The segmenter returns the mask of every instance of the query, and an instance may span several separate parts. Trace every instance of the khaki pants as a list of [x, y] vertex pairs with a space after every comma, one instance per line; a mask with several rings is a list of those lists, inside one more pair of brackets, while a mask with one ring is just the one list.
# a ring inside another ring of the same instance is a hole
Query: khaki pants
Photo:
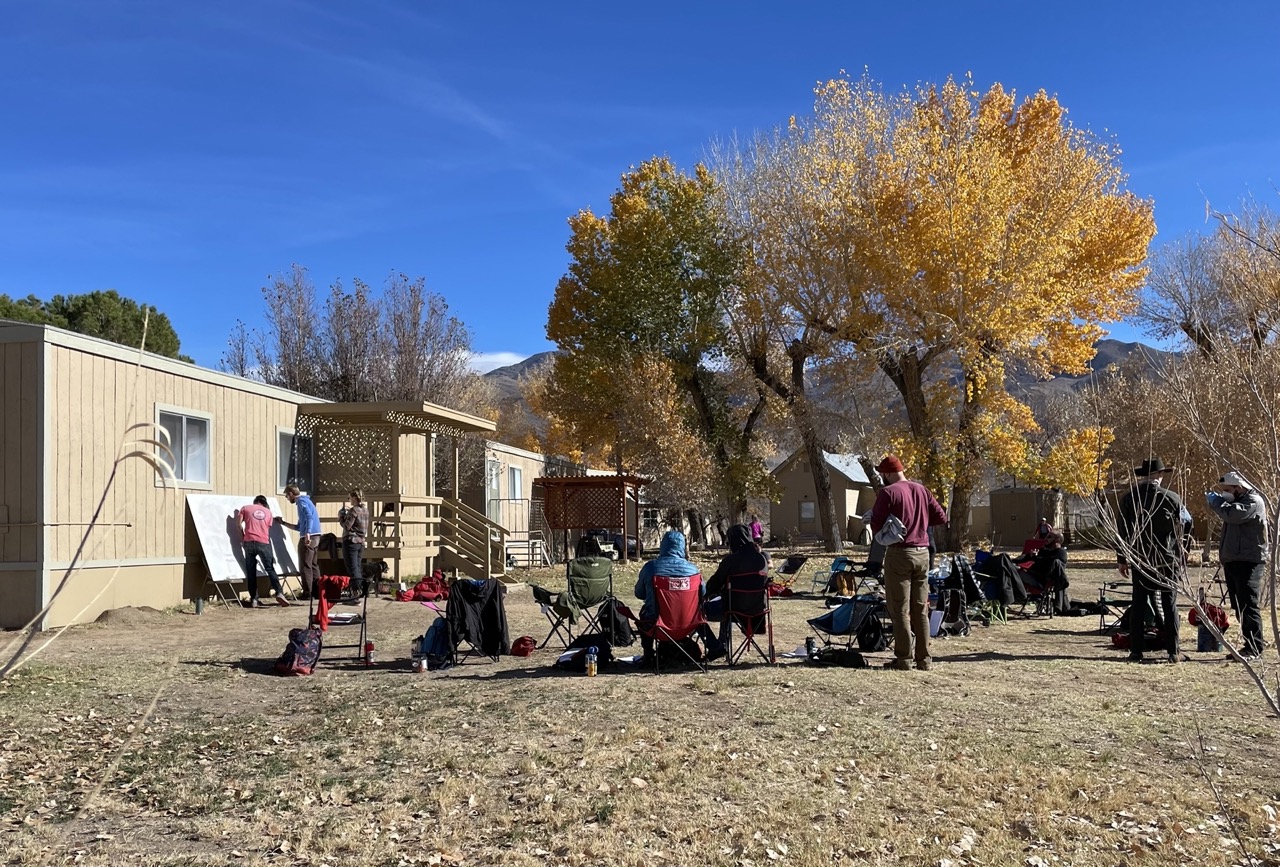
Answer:
[[888, 547], [885, 552], [882, 580], [885, 591], [887, 606], [893, 626], [894, 652], [896, 659], [910, 662], [912, 658], [914, 637], [914, 659], [918, 662], [929, 660], [928, 582], [927, 578], [929, 555], [927, 548]]

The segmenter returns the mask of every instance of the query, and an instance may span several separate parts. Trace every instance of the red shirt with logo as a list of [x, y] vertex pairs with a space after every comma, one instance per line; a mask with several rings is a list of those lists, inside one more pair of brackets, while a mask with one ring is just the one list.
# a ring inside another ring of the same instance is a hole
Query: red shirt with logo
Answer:
[[238, 509], [238, 516], [243, 528], [243, 541], [270, 544], [270, 532], [274, 518], [269, 508], [255, 504], [250, 504]]

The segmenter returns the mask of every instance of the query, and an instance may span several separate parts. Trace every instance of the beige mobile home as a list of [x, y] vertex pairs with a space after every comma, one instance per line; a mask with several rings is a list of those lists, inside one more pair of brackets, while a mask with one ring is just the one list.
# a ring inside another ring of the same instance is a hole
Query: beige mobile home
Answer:
[[[324, 404], [315, 398], [47, 326], [0, 322], [0, 448], [0, 627], [23, 626], [46, 605], [71, 565], [77, 567], [40, 626], [51, 627], [93, 619], [104, 610], [130, 605], [169, 606], [206, 594], [206, 570], [185, 501], [186, 494], [278, 495], [291, 480], [311, 491], [330, 530], [345, 486], [363, 486], [384, 532], [365, 555], [393, 560], [398, 572], [421, 572], [441, 557], [444, 567], [489, 575], [500, 566], [500, 532], [455, 499], [436, 496], [431, 475], [438, 433], [458, 437], [461, 433], [493, 430], [489, 421], [427, 404]], [[154, 446], [123, 444], [156, 436], [142, 424], [161, 426], [171, 438], [176, 484], [169, 487], [142, 458], [116, 458], [133, 447], [154, 452]], [[383, 516], [383, 503], [397, 504]]]
[[[816, 501], [816, 492], [808, 459], [803, 450], [798, 450], [780, 464], [772, 471], [782, 491], [781, 499], [771, 507], [767, 536], [781, 537], [822, 537]], [[843, 534], [851, 541], [856, 541], [862, 527], [860, 516], [874, 505], [874, 492], [855, 454], [823, 453], [829, 472], [836, 517]]]

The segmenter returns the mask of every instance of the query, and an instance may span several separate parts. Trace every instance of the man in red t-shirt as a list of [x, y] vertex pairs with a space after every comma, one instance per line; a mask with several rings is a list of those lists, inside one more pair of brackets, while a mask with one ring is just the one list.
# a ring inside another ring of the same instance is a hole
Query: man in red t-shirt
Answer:
[[275, 569], [270, 537], [270, 532], [274, 519], [264, 495], [258, 495], [252, 503], [236, 510], [234, 516], [242, 528], [245, 578], [250, 597], [249, 608], [267, 608], [258, 598], [257, 560], [261, 561], [262, 567], [268, 578], [277, 603], [283, 607], [289, 604], [285, 598]]
[[891, 515], [902, 523], [902, 539], [886, 546], [883, 565], [882, 582], [893, 627], [895, 659], [884, 666], [891, 669], [910, 670], [913, 651], [917, 670], [930, 669], [928, 600], [929, 528], [947, 523], [948, 516], [933, 495], [924, 485], [906, 478], [903, 464], [897, 455], [886, 455], [877, 468], [886, 483], [878, 495], [872, 511], [870, 525], [873, 532], [879, 534]]

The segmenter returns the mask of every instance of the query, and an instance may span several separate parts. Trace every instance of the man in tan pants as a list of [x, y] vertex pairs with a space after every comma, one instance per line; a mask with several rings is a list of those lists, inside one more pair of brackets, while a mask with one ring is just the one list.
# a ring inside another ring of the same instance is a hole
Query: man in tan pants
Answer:
[[880, 539], [886, 545], [882, 578], [893, 629], [895, 658], [884, 667], [897, 670], [910, 670], [913, 656], [918, 670], [929, 670], [931, 663], [929, 648], [928, 586], [929, 550], [928, 528], [947, 523], [947, 515], [931, 492], [922, 484], [907, 479], [900, 458], [891, 454], [886, 456], [877, 467], [885, 482], [873, 507], [870, 524], [873, 533], [880, 534], [886, 523], [896, 526], [890, 519], [896, 519], [901, 529], [897, 541]]

